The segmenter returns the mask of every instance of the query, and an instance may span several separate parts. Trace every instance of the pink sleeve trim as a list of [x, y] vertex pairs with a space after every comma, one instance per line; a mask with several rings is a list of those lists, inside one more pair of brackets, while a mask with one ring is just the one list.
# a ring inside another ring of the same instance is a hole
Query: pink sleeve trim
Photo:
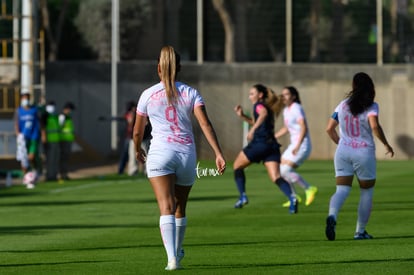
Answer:
[[137, 109], [136, 114], [141, 116], [148, 117], [148, 115], [144, 113], [140, 112], [139, 112]]
[[264, 108], [266, 108], [261, 104], [260, 104], [256, 106], [256, 112], [259, 113], [261, 109], [262, 110]]

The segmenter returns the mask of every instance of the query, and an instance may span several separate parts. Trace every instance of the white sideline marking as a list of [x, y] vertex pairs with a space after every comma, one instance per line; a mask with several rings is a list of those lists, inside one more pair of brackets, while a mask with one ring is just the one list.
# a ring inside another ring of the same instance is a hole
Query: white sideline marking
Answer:
[[[104, 186], [112, 184], [123, 184], [132, 182], [132, 180], [130, 181], [126, 181], [118, 182], [114, 181], [104, 182], [99, 182], [83, 185], [71, 187], [65, 187], [51, 190], [49, 193], [58, 193], [72, 191], [80, 190], [85, 189], [92, 188], [100, 186]], [[141, 179], [136, 179], [138, 180], [134, 180], [134, 182], [138, 182], [143, 180]]]

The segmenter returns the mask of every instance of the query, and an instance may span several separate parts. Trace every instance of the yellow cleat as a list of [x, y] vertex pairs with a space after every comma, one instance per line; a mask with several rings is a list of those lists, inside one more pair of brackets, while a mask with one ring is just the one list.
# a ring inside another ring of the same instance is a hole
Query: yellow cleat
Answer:
[[[288, 199], [288, 201], [282, 204], [282, 206], [286, 208], [290, 206], [290, 202]], [[300, 196], [296, 194], [296, 198], [299, 204], [300, 202], [301, 204], [302, 200]]]
[[306, 197], [306, 201], [305, 205], [308, 206], [312, 203], [318, 190], [318, 188], [314, 186], [310, 186], [306, 191], [305, 189]]

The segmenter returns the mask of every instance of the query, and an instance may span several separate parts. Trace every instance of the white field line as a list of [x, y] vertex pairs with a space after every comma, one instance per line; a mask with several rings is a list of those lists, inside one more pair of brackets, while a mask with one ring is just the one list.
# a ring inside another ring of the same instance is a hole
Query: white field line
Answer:
[[[68, 192], [73, 191], [86, 189], [98, 187], [115, 184], [124, 184], [132, 182], [133, 181], [131, 180], [129, 181], [125, 181], [119, 182], [115, 181], [99, 182], [88, 184], [76, 186], [59, 188], [57, 189], [50, 190], [49, 193], [57, 193]], [[139, 182], [144, 180], [141, 179], [135, 179], [137, 180], [132, 180], [135, 182]]]

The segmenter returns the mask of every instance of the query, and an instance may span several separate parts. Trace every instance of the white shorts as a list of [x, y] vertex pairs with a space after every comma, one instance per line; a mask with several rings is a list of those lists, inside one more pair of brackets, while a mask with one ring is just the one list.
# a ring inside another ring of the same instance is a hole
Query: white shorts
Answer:
[[303, 142], [300, 147], [298, 152], [294, 155], [292, 152], [295, 146], [296, 145], [290, 144], [288, 147], [283, 153], [282, 155], [282, 159], [288, 160], [294, 163], [298, 166], [299, 166], [310, 156], [312, 148], [310, 142]]
[[171, 150], [158, 150], [150, 148], [147, 158], [146, 162], [146, 166], [147, 174], [148, 178], [167, 175], [171, 174], [175, 174], [177, 179], [175, 184], [182, 186], [191, 186], [194, 184], [196, 175], [196, 155], [195, 151], [191, 153], [184, 153], [178, 152]]
[[354, 149], [348, 146], [343, 145], [339, 145], [335, 153], [334, 163], [335, 169], [335, 176], [351, 176], [356, 174], [357, 178], [361, 180], [372, 180], [376, 179], [376, 167], [375, 148], [360, 148]]

